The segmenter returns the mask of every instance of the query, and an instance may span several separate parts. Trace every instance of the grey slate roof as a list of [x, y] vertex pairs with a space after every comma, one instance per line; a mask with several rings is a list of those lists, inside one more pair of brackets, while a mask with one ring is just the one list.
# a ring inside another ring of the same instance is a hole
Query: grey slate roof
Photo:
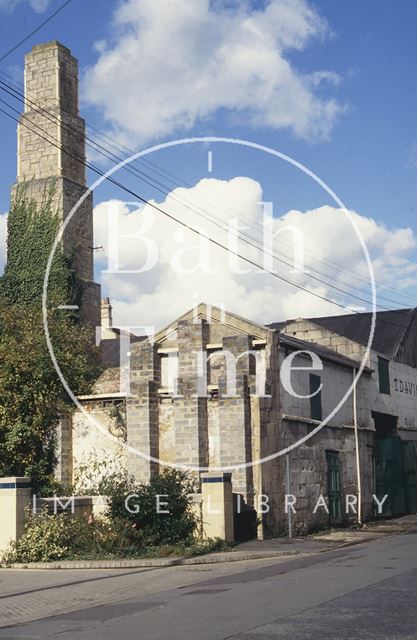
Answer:
[[[304, 350], [312, 351], [318, 355], [324, 360], [330, 361], [338, 365], [351, 369], [358, 369], [362, 363], [347, 357], [333, 350], [315, 343], [302, 340], [285, 334], [279, 333], [279, 339], [280, 343], [286, 345], [291, 348], [299, 351]], [[372, 369], [365, 367], [364, 370], [365, 373], [372, 373]]]
[[[416, 315], [416, 310], [412, 308], [377, 312], [375, 331], [372, 348], [376, 351], [390, 358], [395, 358], [400, 350], [409, 331], [413, 331], [413, 321]], [[307, 318], [307, 320], [339, 335], [344, 336], [364, 346], [368, 342], [372, 316], [370, 312], [365, 313], [354, 313], [343, 315], [311, 318]], [[267, 326], [280, 330], [291, 321], [273, 323]]]

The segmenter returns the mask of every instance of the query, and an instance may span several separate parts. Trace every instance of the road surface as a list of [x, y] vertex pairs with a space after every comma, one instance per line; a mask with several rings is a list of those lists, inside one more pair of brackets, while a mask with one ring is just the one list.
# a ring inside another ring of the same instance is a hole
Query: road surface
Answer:
[[217, 565], [110, 571], [0, 571], [0, 639], [58, 638], [62, 640], [256, 640], [319, 640], [417, 640], [417, 533], [409, 533], [319, 554], [289, 559], [260, 560]]

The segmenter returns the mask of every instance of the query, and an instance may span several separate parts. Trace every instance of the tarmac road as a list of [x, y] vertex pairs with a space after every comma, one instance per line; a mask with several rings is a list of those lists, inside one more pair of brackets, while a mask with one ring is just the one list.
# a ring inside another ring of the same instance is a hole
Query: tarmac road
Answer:
[[[339, 640], [417, 640], [417, 533], [392, 536], [346, 548], [308, 556], [277, 560], [273, 559], [214, 565], [208, 567], [196, 566], [109, 572], [55, 571], [40, 572], [3, 570], [0, 574], [0, 617], [4, 626], [0, 631], [0, 639], [59, 638], [63, 640], [140, 640], [273, 640], [279, 638], [290, 640], [324, 639]], [[47, 618], [46, 603], [55, 601], [62, 614]], [[40, 618], [31, 622], [19, 624], [27, 616]], [[102, 604], [94, 606], [99, 593]]]

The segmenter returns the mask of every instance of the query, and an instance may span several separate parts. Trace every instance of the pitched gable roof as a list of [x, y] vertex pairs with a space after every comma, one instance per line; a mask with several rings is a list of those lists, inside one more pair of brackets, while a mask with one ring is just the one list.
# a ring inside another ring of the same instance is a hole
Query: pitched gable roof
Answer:
[[[389, 358], [395, 358], [409, 328], [415, 312], [415, 309], [399, 309], [397, 310], [377, 312], [376, 317], [375, 331], [372, 346], [372, 348], [376, 351], [387, 356]], [[368, 341], [371, 328], [372, 313], [356, 313], [347, 315], [313, 318], [309, 319], [314, 323], [338, 334], [346, 337], [362, 345], [366, 345]]]
[[239, 333], [252, 335], [256, 338], [265, 339], [269, 329], [262, 325], [258, 324], [240, 316], [215, 306], [204, 303], [199, 303], [198, 306], [191, 309], [182, 315], [169, 325], [157, 333], [154, 338], [154, 342], [161, 342], [169, 338], [175, 333], [178, 323], [182, 321], [193, 320], [205, 320], [209, 322], [218, 323], [229, 327]]
[[[355, 360], [341, 354], [327, 347], [322, 346], [313, 342], [309, 342], [278, 332], [279, 340], [281, 344], [295, 350], [302, 351], [312, 351], [318, 355], [323, 359], [344, 367], [351, 369], [359, 369], [361, 363]], [[368, 367], [364, 367], [364, 373], [372, 373], [372, 369]]]
[[[372, 348], [379, 353], [391, 359], [395, 359], [411, 366], [417, 367], [417, 316], [416, 309], [409, 308], [377, 312], [375, 330]], [[308, 318], [307, 320], [323, 328], [363, 345], [367, 345], [371, 327], [372, 313], [366, 312], [324, 317]], [[289, 322], [278, 322], [267, 326], [280, 330]]]

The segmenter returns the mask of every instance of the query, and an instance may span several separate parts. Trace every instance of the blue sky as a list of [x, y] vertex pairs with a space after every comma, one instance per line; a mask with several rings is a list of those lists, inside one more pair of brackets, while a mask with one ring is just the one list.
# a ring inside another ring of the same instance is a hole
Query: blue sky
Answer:
[[[230, 91], [237, 94], [236, 100], [230, 99], [221, 78], [215, 78], [212, 91], [219, 96], [201, 117], [192, 118], [201, 107], [197, 100], [194, 112], [185, 114], [184, 119], [192, 123], [186, 127], [181, 125], [181, 111], [152, 116], [149, 101], [166, 100], [162, 80], [151, 89], [145, 69], [137, 77], [132, 69], [132, 106], [122, 114], [122, 107], [114, 106], [101, 67], [109, 53], [115, 65], [123, 59], [119, 52], [138, 27], [146, 31], [148, 16], [132, 0], [124, 3], [74, 0], [39, 33], [0, 64], [0, 70], [21, 78], [24, 53], [35, 43], [56, 39], [68, 46], [79, 60], [82, 79], [82, 113], [87, 121], [137, 150], [145, 146], [179, 137], [213, 135], [244, 138], [275, 148], [306, 165], [334, 189], [350, 209], [391, 231], [408, 228], [415, 231], [417, 171], [417, 94], [416, 71], [417, 49], [417, 4], [412, 0], [352, 0], [280, 1], [252, 3], [218, 1], [211, 6], [211, 17], [224, 11], [227, 3], [232, 26], [236, 20], [232, 13], [245, 9], [247, 17], [263, 10], [271, 4], [290, 6], [298, 17], [309, 11], [315, 12], [310, 24], [314, 34], [301, 34], [294, 19], [282, 37], [292, 41], [280, 49], [281, 60], [290, 65], [293, 77], [280, 93], [280, 99], [286, 100], [286, 91], [294, 93], [288, 101], [290, 113], [299, 102], [294, 83], [300, 78], [319, 110], [333, 103], [335, 113], [331, 116], [322, 115], [305, 126], [299, 123], [308, 119], [308, 108], [292, 119], [287, 111], [291, 124], [285, 128], [277, 121], [271, 101], [260, 109], [239, 96], [239, 75], [227, 66], [222, 69], [232, 80]], [[288, 167], [274, 165], [259, 154], [236, 153], [235, 148], [214, 148], [213, 178], [228, 180], [236, 176], [248, 176], [261, 182], [265, 199], [274, 199], [279, 216], [291, 209], [308, 210], [332, 204], [327, 194]], [[0, 56], [58, 6], [58, 2], [0, 0]], [[183, 149], [160, 153], [152, 160], [193, 185], [206, 176], [206, 146], [184, 153]], [[14, 124], [0, 114], [2, 179], [0, 187], [0, 211], [7, 211], [10, 186], [15, 178], [16, 141]], [[275, 33], [264, 31], [260, 28], [251, 45], [250, 56], [262, 48], [265, 61], [266, 84], [272, 80], [265, 43], [273, 54]], [[184, 4], [175, 0], [157, 0], [164, 13], [172, 11], [171, 23], [175, 22]], [[96, 204], [109, 198], [124, 196], [108, 186], [100, 189], [95, 198]], [[132, 111], [139, 122], [143, 113], [151, 134], [146, 137], [142, 128], [132, 124]], [[408, 274], [415, 260], [415, 248], [406, 245]], [[157, 197], [156, 193], [136, 181], [135, 186], [145, 197]], [[175, 55], [176, 45], [161, 41], [162, 51]], [[417, 296], [417, 290], [411, 277], [407, 291]], [[90, 90], [86, 89], [85, 76], [89, 67]], [[207, 37], [208, 45], [217, 46], [217, 40]], [[122, 179], [133, 187], [134, 181], [125, 175]], [[165, 70], [155, 62], [157, 72], [160, 76]], [[114, 14], [119, 9], [119, 23], [115, 25]], [[207, 46], [207, 69], [212, 63]], [[393, 287], [397, 273], [388, 282]], [[154, 64], [155, 55], [149, 58], [149, 65]], [[146, 44], [146, 33], [139, 35]], [[230, 40], [234, 41], [235, 33], [232, 29]], [[200, 91], [207, 91], [207, 83]]]

